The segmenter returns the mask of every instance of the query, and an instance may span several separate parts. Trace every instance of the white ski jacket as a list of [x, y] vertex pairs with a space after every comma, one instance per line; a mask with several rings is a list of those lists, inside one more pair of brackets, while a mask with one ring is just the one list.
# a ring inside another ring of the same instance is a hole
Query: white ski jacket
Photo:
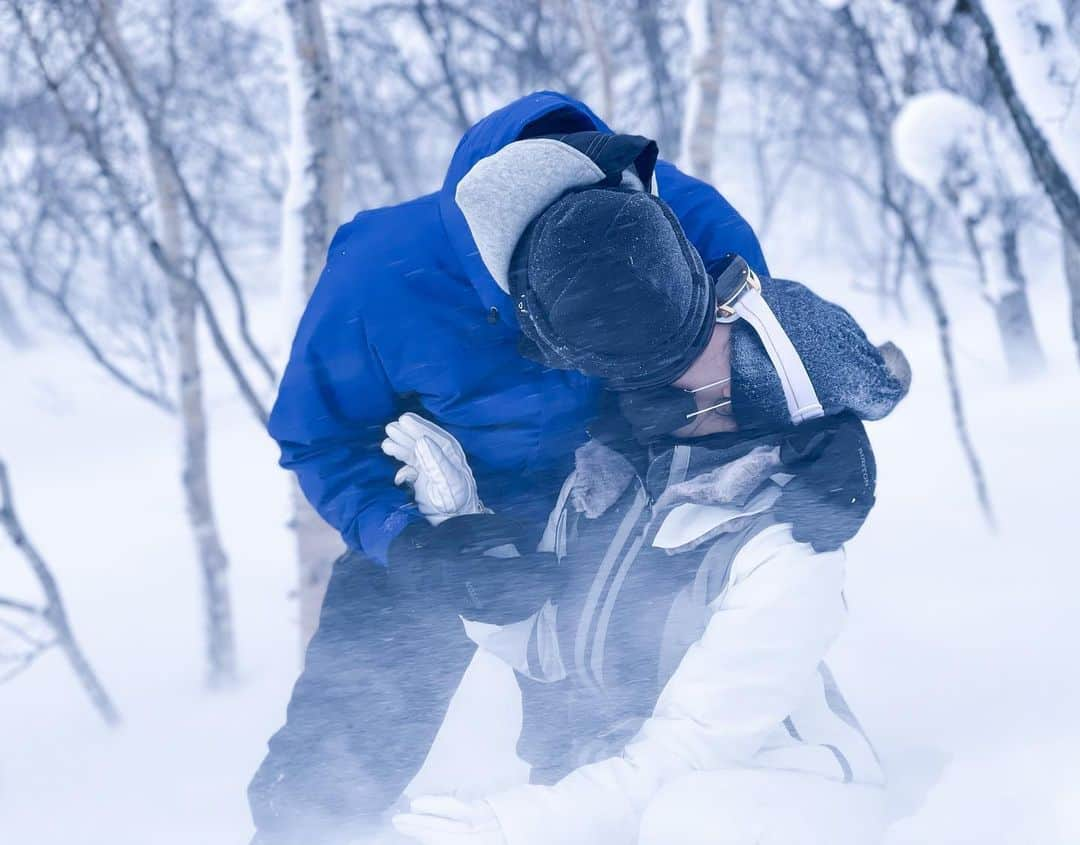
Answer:
[[[709, 606], [711, 614], [703, 636], [687, 651], [659, 697], [653, 713], [621, 754], [577, 769], [553, 786], [526, 785], [488, 797], [509, 845], [613, 845], [636, 842], [641, 814], [659, 789], [677, 777], [695, 771], [748, 767], [812, 773], [839, 781], [878, 785], [884, 781], [875, 753], [843, 699], [822, 659], [843, 626], [846, 611], [843, 593], [845, 557], [843, 550], [819, 555], [810, 546], [794, 541], [786, 524], [771, 524], [745, 542], [734, 558], [726, 585]], [[686, 503], [670, 511], [652, 542], [673, 549], [724, 529], [724, 524], [767, 509], [776, 497], [767, 490], [743, 507]]]
[[[524, 785], [486, 797], [508, 845], [633, 845], [643, 812], [661, 788], [686, 773], [743, 767], [801, 772], [848, 783], [881, 786], [885, 778], [872, 748], [822, 660], [845, 623], [844, 551], [817, 554], [809, 545], [794, 541], [788, 524], [767, 523], [735, 551], [721, 589], [707, 606], [704, 633], [686, 651], [661, 692], [652, 713], [620, 755], [580, 767], [552, 786]], [[717, 487], [769, 479], [777, 464], [761, 449], [723, 468], [727, 475], [689, 473], [691, 446], [678, 446], [659, 502], [678, 490], [682, 502], [650, 519], [642, 480], [625, 495], [636, 499], [652, 545], [671, 554], [702, 547], [726, 532], [735, 532], [771, 508], [786, 478], [776, 475], [744, 505], [718, 504]], [[596, 518], [615, 501], [586, 500], [621, 472], [634, 476], [609, 449], [593, 444], [578, 451], [578, 469], [566, 482], [541, 546], [562, 555], [566, 545], [566, 515], [574, 508]], [[482, 647], [528, 675], [527, 647], [531, 631], [551, 612], [550, 604], [534, 618], [500, 628], [465, 620], [467, 634]], [[613, 542], [630, 546], [631, 514]], [[600, 465], [590, 480], [583, 477], [585, 457]], [[455, 472], [469, 473], [467, 464], [450, 462]], [[614, 573], [615, 588], [623, 572], [621, 566]]]

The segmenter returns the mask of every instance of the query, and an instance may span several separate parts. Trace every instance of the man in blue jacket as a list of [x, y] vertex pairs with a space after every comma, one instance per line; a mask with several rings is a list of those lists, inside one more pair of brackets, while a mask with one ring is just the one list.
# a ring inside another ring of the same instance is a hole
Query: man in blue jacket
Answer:
[[[667, 203], [706, 265], [737, 252], [761, 275], [769, 273], [753, 230], [716, 190], [656, 158], [655, 144], [627, 136], [615, 136], [585, 105], [562, 94], [540, 91], [488, 115], [467, 132], [457, 147], [441, 190], [394, 207], [362, 212], [336, 232], [324, 271], [301, 320], [268, 429], [282, 449], [282, 465], [295, 471], [306, 496], [353, 551], [335, 564], [319, 623], [290, 703], [286, 725], [275, 736], [249, 791], [259, 842], [325, 841], [379, 815], [395, 799], [421, 763], [473, 651], [456, 615], [462, 607], [495, 609], [492, 621], [513, 618], [530, 577], [542, 584], [549, 574], [529, 557], [500, 563], [520, 578], [511, 590], [477, 596], [469, 557], [511, 542], [530, 547], [519, 526], [542, 525], [596, 410], [599, 382], [577, 372], [549, 368], [519, 353], [521, 334], [505, 273], [511, 260], [505, 248], [543, 208], [567, 190], [623, 179], [653, 190]], [[456, 437], [475, 472], [478, 497], [500, 516], [453, 521], [456, 533], [434, 529], [421, 517], [409, 492], [395, 485], [396, 462], [380, 451], [385, 425], [414, 408]]]

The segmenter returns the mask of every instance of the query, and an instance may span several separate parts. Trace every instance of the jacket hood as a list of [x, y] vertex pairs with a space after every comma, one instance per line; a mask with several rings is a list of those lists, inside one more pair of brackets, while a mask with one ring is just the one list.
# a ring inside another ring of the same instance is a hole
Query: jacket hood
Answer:
[[499, 285], [486, 265], [457, 199], [459, 184], [477, 163], [525, 135], [529, 137], [556, 132], [597, 131], [608, 133], [612, 132], [586, 105], [564, 94], [547, 90], [527, 95], [486, 116], [467, 131], [460, 141], [452, 158], [440, 194], [440, 207], [443, 223], [452, 247], [463, 269], [476, 289], [486, 309], [496, 308], [503, 322], [517, 328], [511, 297]]

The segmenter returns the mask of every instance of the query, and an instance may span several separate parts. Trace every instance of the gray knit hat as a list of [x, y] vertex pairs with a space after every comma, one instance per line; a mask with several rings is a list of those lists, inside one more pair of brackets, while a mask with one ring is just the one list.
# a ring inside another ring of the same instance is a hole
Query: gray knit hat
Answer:
[[[859, 324], [843, 308], [820, 297], [803, 285], [789, 280], [761, 278], [761, 294], [783, 328], [802, 361], [825, 415], [850, 411], [863, 420], [877, 420], [889, 414], [909, 390], [911, 372], [903, 353], [893, 344], [877, 347], [869, 341]], [[791, 419], [784, 391], [774, 365], [755, 330], [743, 319], [732, 324], [730, 351], [732, 379], [732, 411], [741, 430], [770, 429], [790, 425]]]

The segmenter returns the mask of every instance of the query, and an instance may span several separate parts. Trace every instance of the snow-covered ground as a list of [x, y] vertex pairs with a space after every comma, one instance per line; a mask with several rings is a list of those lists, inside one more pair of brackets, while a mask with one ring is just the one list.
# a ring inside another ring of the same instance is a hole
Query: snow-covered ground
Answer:
[[[294, 603], [288, 600], [292, 577], [285, 488], [275, 464], [276, 450], [239, 406], [215, 404], [212, 447], [215, 493], [226, 547], [229, 553], [243, 684], [233, 691], [209, 694], [203, 690], [198, 572], [183, 514], [175, 422], [118, 389], [67, 348], [49, 347], [7, 357], [0, 375], [0, 449], [9, 464], [24, 525], [57, 574], [77, 635], [123, 713], [125, 724], [115, 733], [103, 728], [59, 654], [52, 654], [0, 689], [0, 841], [28, 843], [220, 843], [241, 841], [247, 824], [242, 787], [259, 760], [260, 748], [280, 717], [297, 661]], [[20, 584], [25, 564], [5, 539], [0, 540], [0, 581], [6, 594]]]
[[[251, 835], [243, 789], [279, 721], [298, 662], [285, 485], [273, 445], [216, 380], [211, 392], [215, 497], [230, 561], [243, 680], [235, 690], [209, 694], [202, 689], [197, 571], [182, 518], [173, 422], [116, 388], [64, 343], [45, 341], [26, 353], [4, 350], [0, 373], [0, 452], [10, 464], [24, 523], [60, 578], [77, 633], [125, 715], [125, 726], [113, 733], [101, 725], [56, 653], [0, 689], [0, 841], [30, 845], [232, 845]], [[892, 336], [907, 350], [916, 370], [912, 396], [892, 417], [872, 428], [879, 461], [879, 505], [849, 553], [850, 626], [832, 659], [836, 673], [891, 770], [896, 814], [914, 812], [893, 827], [889, 843], [1067, 843], [1080, 841], [1080, 654], [1080, 558], [1076, 553], [1080, 373], [1068, 337], [1058, 274], [1036, 281], [1037, 320], [1056, 369], [1043, 382], [1023, 388], [1007, 384], [989, 314], [975, 296], [951, 293], [973, 433], [986, 464], [1001, 528], [993, 534], [980, 519], [951, 426], [933, 333], [921, 311], [909, 326], [880, 320], [874, 300], [851, 291], [847, 275], [809, 267], [802, 275], [855, 311], [879, 340]], [[0, 539], [0, 584], [5, 592], [32, 589], [14, 549]], [[514, 703], [491, 695], [483, 703], [504, 742], [513, 734]], [[436, 788], [455, 756], [444, 745], [424, 788]], [[793, 264], [776, 255], [773, 268], [790, 272]], [[506, 678], [483, 664], [495, 687]]]

